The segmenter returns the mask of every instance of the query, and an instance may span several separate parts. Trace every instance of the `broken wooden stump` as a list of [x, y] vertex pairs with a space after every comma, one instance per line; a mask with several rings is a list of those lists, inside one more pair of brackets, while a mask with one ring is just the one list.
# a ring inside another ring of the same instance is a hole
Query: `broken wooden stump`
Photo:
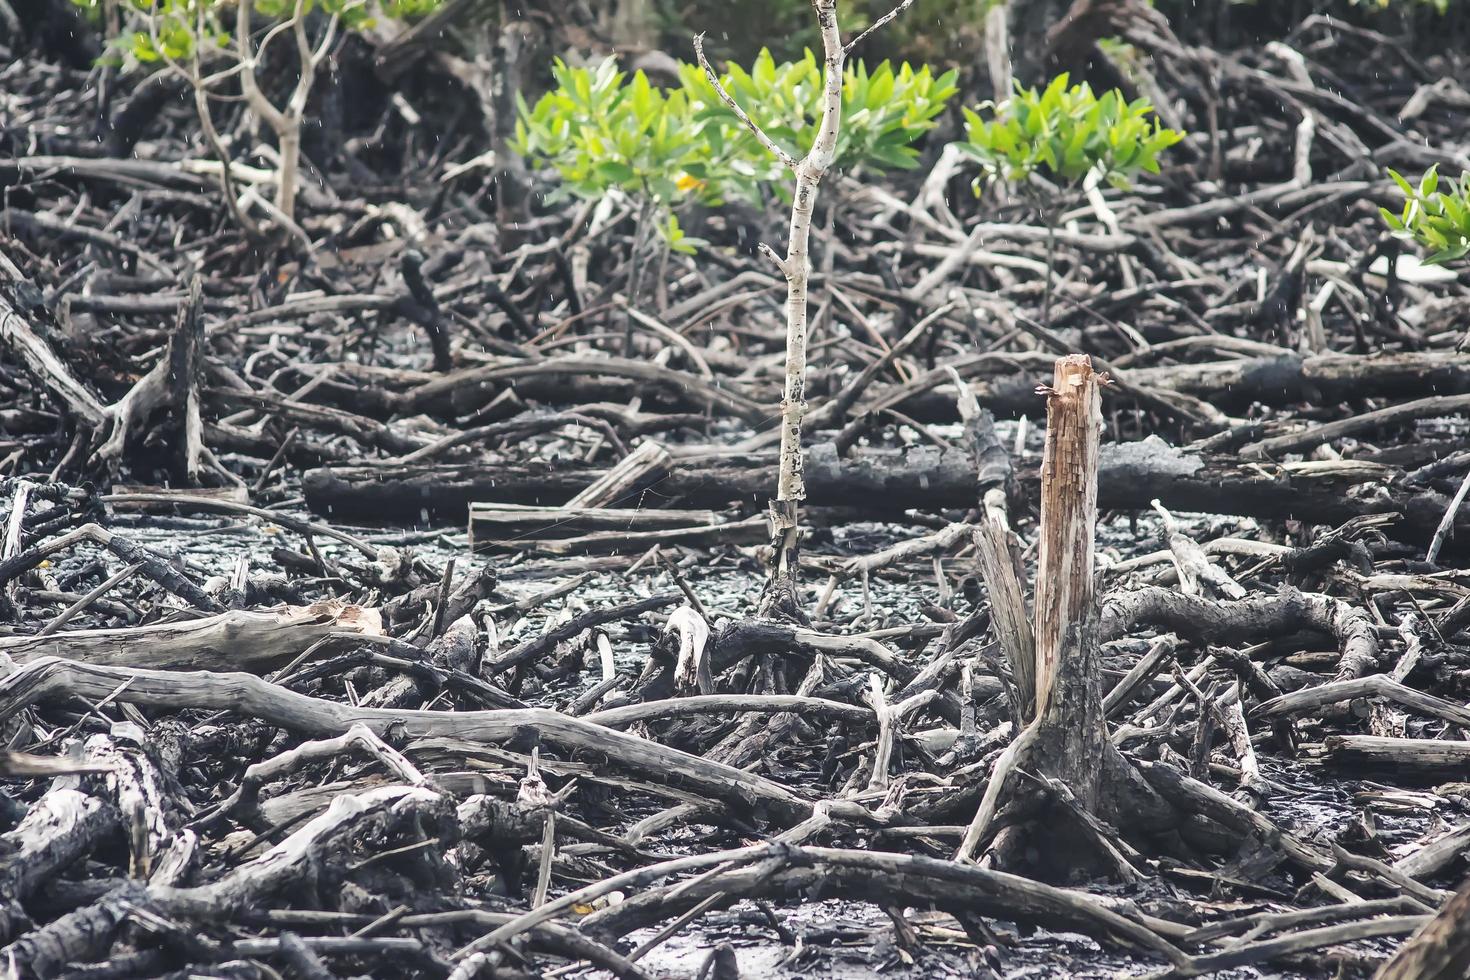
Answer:
[[[1098, 463], [1101, 428], [1101, 387], [1107, 380], [1094, 372], [1086, 355], [1071, 355], [1057, 360], [1053, 385], [1046, 387], [1048, 427], [1042, 467], [1040, 541], [1032, 626], [1034, 703], [1022, 707], [1023, 715], [1035, 718], [996, 762], [985, 794], [956, 855], [963, 860], [972, 857], [991, 832], [1005, 799], [1013, 813], [993, 845], [1003, 863], [1022, 862], [1061, 878], [1096, 866], [1099, 849], [1107, 851], [1107, 833], [1088, 818], [1100, 812], [1112, 818], [1128, 804], [1158, 812], [1161, 803], [1127, 775], [1130, 767], [1107, 738], [1097, 636], [1098, 612], [1093, 579], [1094, 530], [1097, 518]], [[996, 618], [1011, 656], [1024, 660], [1024, 633], [1014, 622], [1018, 583], [1001, 538], [980, 551], [993, 602], [1002, 604]], [[1018, 779], [1034, 772], [1055, 802], [1083, 819], [1085, 834], [1057, 833], [1057, 823], [1034, 817], [1038, 807], [1052, 810]], [[1123, 802], [1132, 795], [1148, 797], [1146, 808], [1141, 801]], [[1104, 783], [1109, 783], [1109, 798], [1104, 802]]]

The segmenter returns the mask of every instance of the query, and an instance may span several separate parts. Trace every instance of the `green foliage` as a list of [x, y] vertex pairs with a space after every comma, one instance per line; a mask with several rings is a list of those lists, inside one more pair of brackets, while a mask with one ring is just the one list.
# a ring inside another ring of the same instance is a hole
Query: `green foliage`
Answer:
[[442, 4], [443, 0], [388, 0], [383, 5], [383, 12], [391, 19], [411, 22], [419, 20], [438, 9]]
[[[865, 166], [906, 169], [916, 167], [919, 154], [913, 144], [935, 125], [934, 121], [957, 90], [955, 70], [936, 77], [927, 65], [916, 70], [906, 62], [896, 69], [886, 60], [869, 72], [861, 60], [844, 70], [841, 122], [834, 165], [847, 170]], [[801, 60], [778, 65], [769, 51], [763, 48], [749, 72], [733, 63], [721, 79], [722, 85], [771, 139], [796, 158], [802, 156], [812, 144], [821, 116], [822, 67], [809, 49]], [[717, 94], [699, 66], [686, 64], [680, 67], [680, 81], [693, 100], [703, 107], [699, 119], [723, 122], [727, 138], [734, 140], [742, 156], [757, 157], [765, 153]]]
[[1086, 83], [1069, 87], [1069, 77], [1064, 72], [1042, 91], [1017, 85], [1016, 93], [1002, 104], [984, 103], [975, 111], [966, 108], [967, 140], [959, 145], [969, 155], [981, 163], [984, 178], [1016, 182], [1025, 181], [1032, 173], [1041, 172], [1066, 184], [1076, 184], [1095, 168], [1113, 185], [1125, 188], [1139, 172], [1159, 173], [1159, 154], [1182, 139], [1184, 134], [1163, 127], [1146, 98], [1128, 103], [1116, 89], [1097, 97]]
[[1463, 175], [1459, 181], [1444, 179], [1444, 190], [1436, 167], [1431, 167], [1415, 185], [1393, 170], [1387, 171], [1403, 193], [1405, 200], [1401, 212], [1396, 215], [1386, 209], [1380, 209], [1383, 218], [1398, 237], [1415, 242], [1431, 251], [1427, 263], [1436, 264], [1457, 260], [1470, 252], [1470, 174]]
[[[571, 67], [558, 59], [553, 68], [554, 88], [531, 106], [521, 99], [513, 149], [536, 164], [553, 167], [561, 180], [560, 193], [594, 198], [612, 187], [653, 202], [665, 212], [692, 201], [715, 206], [731, 198], [759, 201], [766, 186], [783, 187], [787, 174], [721, 99], [697, 63], [679, 66], [679, 86], [667, 91], [654, 87], [640, 71], [627, 76], [610, 57], [595, 68]], [[838, 167], [910, 168], [917, 165], [918, 152], [912, 144], [928, 131], [956, 90], [954, 71], [936, 77], [929, 68], [881, 63], [871, 71], [859, 62], [844, 74], [843, 119], [835, 160]], [[780, 64], [764, 49], [749, 70], [731, 64], [720, 82], [773, 140], [798, 159], [808, 150], [820, 120], [822, 68], [811, 51], [800, 61]]]
[[699, 177], [710, 151], [694, 137], [693, 110], [684, 91], [665, 92], [653, 86], [641, 70], [628, 77], [611, 57], [594, 69], [569, 66], [558, 58], [552, 71], [556, 86], [530, 108], [518, 94], [519, 116], [512, 148], [522, 155], [554, 166], [567, 192], [592, 198], [614, 187], [648, 198], [669, 207], [691, 192], [702, 199], [710, 193]]
[[[126, 27], [114, 43], [139, 62], [148, 64], [165, 61], [186, 62], [197, 55], [203, 60], [226, 52], [232, 41], [227, 25], [233, 25], [236, 12], [236, 0], [126, 0], [121, 6]], [[337, 16], [342, 26], [349, 30], [365, 30], [376, 23], [367, 0], [255, 0], [253, 7], [258, 20], [280, 22], [298, 15], [305, 16], [318, 9]], [[414, 19], [433, 11], [443, 0], [388, 0], [382, 10], [393, 19]], [[71, 0], [74, 4], [94, 13], [101, 10], [104, 0]]]

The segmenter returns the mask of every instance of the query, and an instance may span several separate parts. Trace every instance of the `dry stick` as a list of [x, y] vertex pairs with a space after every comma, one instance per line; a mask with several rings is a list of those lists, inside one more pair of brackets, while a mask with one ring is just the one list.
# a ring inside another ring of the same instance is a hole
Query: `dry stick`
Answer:
[[1257, 706], [1253, 714], [1263, 718], [1282, 717], [1317, 709], [1327, 705], [1365, 698], [1382, 698], [1429, 716], [1441, 719], [1463, 728], [1470, 728], [1470, 710], [1452, 701], [1410, 688], [1387, 675], [1375, 674], [1364, 677], [1331, 682], [1281, 695]]
[[[1222, 970], [1364, 939], [1402, 934], [1423, 926], [1430, 917], [1420, 915], [1383, 917], [1300, 931], [1260, 942], [1237, 945], [1222, 951], [1191, 957], [1188, 964], [1152, 976], [1151, 980], [1209, 975]], [[1395, 975], [1393, 980], [1459, 980], [1465, 974], [1457, 971], [1452, 973], [1427, 973], [1411, 972]]]
[[[713, 894], [671, 922], [629, 955], [629, 961], [635, 962], [665, 941], [690, 922], [719, 903], [728, 901], [730, 897], [721, 891]], [[778, 835], [775, 840], [782, 843], [794, 845], [800, 844], [815, 834], [827, 828], [830, 823], [830, 817], [825, 806], [819, 803], [812, 818]], [[719, 866], [686, 882], [672, 887], [668, 890], [671, 896], [718, 876], [725, 871], [737, 867], [733, 864]], [[780, 870], [787, 865], [789, 858], [783, 853], [760, 863], [756, 870], [760, 872], [772, 873]]]
[[564, 506], [571, 508], [611, 507], [658, 474], [667, 470], [673, 457], [668, 450], [655, 441], [649, 440], [644, 442], [570, 500]]
[[127, 566], [93, 589], [58, 615], [35, 635], [40, 638], [54, 634], [73, 618], [89, 607], [97, 600], [115, 587], [133, 576], [144, 565], [140, 562]]
[[676, 565], [667, 558], [659, 548], [655, 545], [654, 554], [654, 559], [663, 566], [699, 617], [707, 624], [714, 621], [708, 611], [681, 574]]
[[[23, 479], [17, 482], [13, 496], [11, 513], [4, 537], [3, 548], [0, 548], [0, 560], [8, 561], [21, 553], [24, 537], [24, 519], [31, 492], [35, 485]], [[9, 577], [3, 584], [3, 604], [9, 609], [19, 583], [19, 575]]]
[[710, 635], [710, 629], [706, 620], [690, 606], [681, 606], [670, 615], [664, 627], [663, 633], [675, 632], [678, 636], [677, 654], [673, 674], [674, 692], [680, 695], [696, 692], [703, 695], [714, 693], [715, 686], [709, 663], [708, 651]]
[[1233, 918], [1216, 920], [1187, 931], [1176, 938], [1185, 946], [1198, 946], [1221, 938], [1263, 934], [1267, 932], [1352, 919], [1361, 919], [1388, 913], [1415, 913], [1422, 912], [1417, 902], [1401, 897], [1374, 899], [1350, 905], [1342, 904], [1284, 912], [1263, 912], [1243, 915]]
[[[1118, 391], [1168, 416], [1177, 416], [1204, 427], [1227, 428], [1231, 423], [1230, 419], [1208, 402], [1183, 392], [1173, 391], [1133, 381], [1131, 372], [1122, 372], [1102, 358], [1096, 358], [1097, 366], [1108, 374]], [[1070, 349], [1069, 345], [1049, 329], [1023, 316], [1017, 316], [1016, 325], [1033, 336], [1057, 353]], [[1067, 355], [1079, 358], [1086, 355]]]
[[1453, 532], [1455, 517], [1470, 490], [1470, 471], [1467, 472], [1435, 531], [1426, 555], [1426, 562], [1434, 564], [1445, 541]]
[[1230, 599], [1245, 598], [1246, 592], [1227, 572], [1210, 562], [1203, 548], [1183, 532], [1171, 513], [1155, 498], [1150, 504], [1162, 517], [1167, 540], [1179, 579], [1181, 590], [1188, 594], [1202, 594], [1204, 584]]
[[1377, 879], [1388, 887], [1398, 889], [1408, 898], [1421, 903], [1423, 911], [1429, 911], [1450, 899], [1454, 893], [1422, 884], [1393, 867], [1379, 860], [1349, 852], [1334, 842], [1329, 841], [1339, 869], [1350, 869]]
[[967, 827], [963, 838], [954, 856], [954, 860], [961, 863], [973, 860], [975, 852], [987, 837], [990, 827], [999, 809], [1000, 794], [1010, 776], [1034, 745], [1038, 735], [1038, 726], [1034, 721], [1005, 749], [995, 763], [975, 816]]
[[928, 332], [929, 328], [955, 308], [957, 304], [951, 302], [943, 305], [924, 316], [910, 330], [879, 357], [871, 362], [836, 395], [813, 412], [808, 422], [811, 428], [820, 430], [837, 424], [857, 402], [874, 379], [891, 364], [904, 354]]
[[817, 618], [824, 614], [837, 585], [844, 578], [860, 576], [865, 580], [870, 573], [905, 559], [932, 553], [936, 554], [946, 551], [960, 541], [971, 528], [967, 523], [953, 523], [933, 533], [919, 538], [905, 540], [876, 553], [848, 559], [830, 577], [814, 613]]
[[95, 523], [87, 523], [40, 545], [36, 545], [9, 559], [0, 561], [0, 582], [6, 582], [32, 568], [51, 555], [82, 541], [91, 542], [107, 549], [125, 561], [142, 563], [144, 574], [161, 586], [196, 608], [210, 612], [223, 612], [223, 607], [186, 576], [160, 555]]
[[540, 774], [539, 748], [533, 748], [528, 765], [527, 775], [521, 780], [516, 800], [516, 805], [534, 810], [545, 810], [538, 874], [530, 905], [533, 909], [545, 903], [550, 884], [551, 872], [555, 854], [555, 802]]
[[1438, 838], [1419, 847], [1411, 853], [1395, 861], [1391, 867], [1397, 871], [1416, 879], [1426, 878], [1437, 873], [1454, 861], [1470, 846], [1470, 823], [1463, 823]]
[[1334, 440], [1387, 425], [1398, 424], [1423, 418], [1458, 414], [1470, 408], [1470, 393], [1461, 395], [1433, 396], [1396, 405], [1344, 419], [1313, 426], [1298, 432], [1266, 439], [1242, 447], [1239, 454], [1245, 458], [1276, 458], [1285, 453], [1306, 451]]
[[867, 787], [870, 791], [887, 789], [889, 782], [889, 773], [898, 725], [902, 719], [938, 696], [938, 692], [932, 689], [922, 691], [897, 704], [890, 703], [884, 693], [882, 680], [876, 671], [870, 674], [869, 702], [876, 716], [879, 727], [874, 756], [874, 765]]
[[284, 458], [300, 433], [300, 426], [291, 429], [282, 440], [281, 444], [261, 472], [252, 488], [253, 494], [259, 494], [265, 489], [267, 480]]
[[1257, 799], [1265, 797], [1265, 787], [1241, 703], [1240, 681], [1236, 680], [1236, 697], [1223, 706], [1223, 727], [1239, 760], [1241, 788], [1249, 792]]
[[1149, 681], [1174, 654], [1180, 641], [1172, 634], [1166, 634], [1155, 639], [1146, 653], [1120, 681], [1109, 691], [1104, 700], [1104, 712], [1107, 717], [1112, 717], [1123, 709], [1137, 692]]
[[206, 827], [241, 810], [253, 815], [258, 805], [260, 788], [267, 782], [294, 771], [316, 758], [342, 759], [350, 748], [358, 748], [375, 757], [401, 782], [414, 786], [426, 786], [426, 779], [409, 760], [381, 739], [364, 724], [354, 724], [343, 734], [337, 737], [306, 742], [247, 768], [233, 794], [191, 822], [192, 827]]
[[[68, 409], [81, 421], [94, 428], [103, 425], [108, 411], [92, 392], [75, 376], [29, 319], [13, 305], [4, 292], [0, 292], [0, 344], [4, 344], [34, 378], [40, 381], [60, 403]], [[0, 252], [0, 281], [30, 284], [4, 254]]]
[[322, 524], [302, 520], [272, 511], [233, 501], [187, 494], [116, 493], [99, 496], [98, 501], [104, 503], [153, 503], [208, 510], [220, 510], [257, 516], [299, 533], [319, 535], [337, 540], [358, 550], [372, 562], [378, 559], [378, 549], [355, 537]]
[[1029, 615], [1024, 601], [1022, 582], [1013, 558], [1012, 543], [1015, 537], [1006, 522], [1003, 490], [990, 490], [985, 495], [985, 519], [971, 532], [989, 599], [994, 632], [1009, 662], [1018, 692], [1021, 716], [1024, 721], [1032, 717], [1036, 694], [1035, 647]]
[[1022, 877], [920, 856], [802, 845], [788, 848], [788, 866], [771, 875], [758, 866], [730, 872], [712, 880], [636, 895], [618, 905], [596, 913], [583, 922], [583, 930], [596, 936], [623, 935], [676, 913], [681, 904], [699, 901], [713, 891], [746, 898], [823, 894], [850, 897], [883, 905], [936, 906], [945, 910], [1084, 932], [1098, 938], [1151, 952], [1181, 966], [1190, 959], [1155, 930], [1165, 925], [1156, 921], [1143, 924], [1112, 909], [1083, 892], [1053, 887]]
[[678, 858], [622, 873], [573, 891], [526, 913], [461, 948], [454, 955], [454, 960], [460, 960], [507, 941], [514, 936], [549, 920], [578, 904], [586, 904], [623, 887], [649, 883], [670, 874], [712, 866], [723, 866], [747, 864], [783, 853], [780, 845], [762, 844], [704, 854]]
[[482, 671], [487, 676], [492, 676], [514, 667], [529, 663], [550, 652], [557, 644], [573, 638], [588, 629], [608, 623], [641, 615], [646, 612], [673, 604], [681, 598], [680, 593], [664, 593], [582, 613], [536, 637], [532, 637], [484, 665]]

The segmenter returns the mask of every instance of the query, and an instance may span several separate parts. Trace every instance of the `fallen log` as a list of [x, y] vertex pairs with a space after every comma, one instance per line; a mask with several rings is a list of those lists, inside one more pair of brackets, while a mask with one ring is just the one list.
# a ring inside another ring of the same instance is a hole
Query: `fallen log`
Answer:
[[605, 756], [631, 771], [661, 782], [683, 787], [741, 809], [758, 808], [783, 823], [795, 823], [812, 815], [812, 803], [772, 780], [547, 709], [511, 709], [460, 712], [363, 708], [295, 693], [246, 673], [176, 672], [108, 667], [47, 658], [25, 665], [0, 681], [0, 723], [30, 704], [55, 697], [99, 699], [110, 696], [119, 701], [178, 710], [189, 707], [238, 713], [312, 736], [330, 737], [344, 734], [357, 724], [364, 724], [376, 735], [397, 732], [409, 737], [455, 736], [483, 744], [531, 744], [538, 741], [565, 751]]
[[[1283, 350], [1277, 354], [1231, 360], [1128, 368], [1128, 379], [1138, 385], [1190, 395], [1227, 411], [1243, 409], [1254, 403], [1282, 406], [1308, 401], [1319, 405], [1366, 398], [1460, 394], [1470, 392], [1470, 359], [1449, 351], [1422, 351], [1370, 355], [1328, 354], [1305, 356]], [[1039, 416], [1044, 408], [1033, 392], [1050, 358], [1035, 354], [976, 355], [953, 365], [985, 407], [1000, 417]], [[877, 390], [871, 399], [853, 410], [857, 413], [887, 406], [923, 422], [958, 422], [953, 396], [946, 386], [949, 368], [940, 366], [906, 383]]]
[[376, 610], [332, 600], [264, 612], [234, 610], [198, 620], [133, 627], [55, 633], [48, 636], [20, 636], [0, 638], [0, 653], [23, 665], [49, 656], [107, 666], [181, 670], [253, 670], [290, 659], [333, 633], [383, 636], [382, 620]]
[[[1276, 464], [1188, 453], [1153, 437], [1139, 442], [1102, 445], [1099, 464], [1099, 506], [1104, 509], [1148, 510], [1155, 499], [1171, 510], [1338, 524], [1365, 514], [1400, 513], [1404, 519], [1392, 529], [1415, 543], [1427, 543], [1450, 505], [1448, 495], [1405, 483], [1403, 469], [1350, 459]], [[384, 465], [328, 466], [306, 472], [303, 485], [310, 508], [339, 518], [396, 515], [418, 520], [422, 511], [443, 519], [464, 520], [472, 501], [560, 506], [599, 474], [598, 468], [578, 463], [537, 461], [426, 466]], [[868, 450], [840, 458], [831, 443], [819, 443], [809, 450], [804, 474], [809, 505], [857, 507], [875, 517], [896, 516], [910, 509], [970, 508], [981, 489], [969, 453], [923, 445], [902, 451]], [[774, 463], [774, 454], [705, 453], [677, 458], [669, 474], [646, 487], [646, 504], [720, 509], [734, 505], [752, 514], [765, 505], [765, 474]], [[1033, 466], [1018, 468], [1017, 506], [1039, 494], [1039, 469]], [[1455, 517], [1456, 540], [1470, 540], [1470, 511]]]
[[26, 923], [26, 915], [20, 904], [45, 881], [64, 870], [115, 832], [119, 825], [119, 815], [116, 808], [102, 800], [73, 789], [55, 788], [34, 804], [19, 825], [0, 837], [0, 846], [6, 855], [0, 862], [0, 940], [8, 939]]
[[1402, 779], [1411, 775], [1427, 780], [1433, 778], [1461, 778], [1470, 764], [1470, 743], [1432, 739], [1387, 737], [1368, 735], [1329, 735], [1323, 743], [1327, 761], [1351, 771], [1368, 771], [1382, 773], [1393, 773]]

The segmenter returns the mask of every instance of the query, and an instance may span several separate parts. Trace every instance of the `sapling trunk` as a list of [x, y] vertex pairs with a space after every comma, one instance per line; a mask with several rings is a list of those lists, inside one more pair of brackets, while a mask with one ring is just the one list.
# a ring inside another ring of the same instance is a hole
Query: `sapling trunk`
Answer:
[[785, 378], [781, 411], [781, 439], [776, 497], [771, 506], [775, 558], [768, 595], [795, 598], [799, 529], [798, 505], [806, 494], [802, 478], [803, 460], [801, 429], [806, 408], [805, 389], [810, 231], [819, 184], [834, 159], [841, 118], [842, 73], [845, 55], [836, 20], [836, 0], [813, 0], [824, 48], [823, 110], [819, 128], [809, 153], [795, 165], [795, 189], [786, 257], [779, 263], [787, 281]]
[[[242, 97], [248, 107], [276, 136], [280, 160], [277, 169], [277, 198], [275, 205], [287, 227], [295, 227], [294, 208], [299, 170], [301, 131], [309, 97], [319, 66], [326, 57], [334, 40], [339, 21], [339, 14], [331, 14], [317, 43], [313, 45], [306, 28], [307, 0], [297, 0], [293, 15], [268, 32], [257, 49], [252, 38], [254, 0], [239, 0], [236, 13], [236, 52], [240, 65], [239, 77]], [[284, 110], [273, 104], [260, 88], [255, 69], [268, 43], [289, 29], [295, 39], [299, 69], [298, 79]]]
[[781, 413], [781, 436], [776, 497], [771, 502], [772, 543], [775, 555], [761, 611], [766, 614], [778, 609], [785, 614], [799, 616], [796, 593], [796, 578], [799, 535], [799, 501], [805, 497], [801, 429], [807, 405], [804, 397], [808, 319], [807, 305], [810, 271], [809, 238], [819, 184], [834, 161], [840, 125], [844, 62], [847, 52], [875, 29], [887, 24], [914, 1], [903, 0], [845, 47], [842, 42], [836, 16], [837, 0], [812, 0], [823, 44], [824, 66], [821, 118], [813, 142], [805, 156], [798, 160], [773, 141], [729, 94], [703, 53], [702, 36], [694, 39], [698, 61], [718, 95], [761, 144], [795, 174], [795, 185], [786, 256], [781, 257], [763, 243], [761, 249], [778, 264], [787, 282], [786, 325], [786, 366]]

